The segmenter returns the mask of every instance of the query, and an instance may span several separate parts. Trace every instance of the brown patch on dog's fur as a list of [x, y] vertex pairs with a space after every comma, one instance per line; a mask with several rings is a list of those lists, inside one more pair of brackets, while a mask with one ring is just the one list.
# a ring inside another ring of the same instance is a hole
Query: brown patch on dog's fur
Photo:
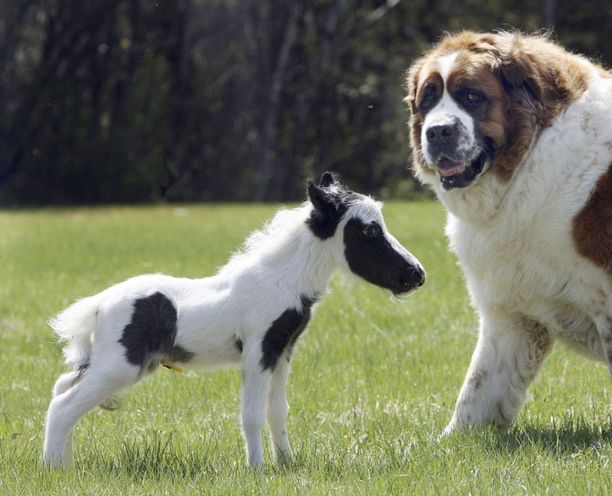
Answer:
[[415, 107], [414, 112], [418, 111], [416, 107], [418, 102], [422, 96], [422, 92], [426, 87], [431, 85], [436, 87], [438, 94], [438, 98], [441, 97], [444, 90], [444, 82], [441, 76], [437, 71], [431, 71], [427, 73], [427, 77], [419, 84], [418, 91], [416, 95], [416, 100], [414, 103]]
[[600, 177], [585, 206], [573, 220], [573, 236], [578, 252], [583, 256], [589, 259], [612, 275], [612, 163], [607, 172]]
[[580, 58], [566, 51], [546, 38], [531, 36], [513, 36], [500, 46], [501, 62], [499, 69], [502, 83], [506, 88], [509, 100], [509, 113], [513, 127], [520, 137], [510, 146], [505, 155], [509, 157], [517, 157], [513, 160], [499, 160], [495, 173], [502, 179], [509, 179], [520, 160], [528, 149], [531, 142], [545, 128], [586, 90], [589, 78], [588, 71]]
[[482, 118], [476, 117], [482, 133], [493, 140], [495, 153], [491, 170], [500, 179], [508, 181], [524, 155], [542, 130], [551, 125], [552, 121], [587, 89], [589, 77], [588, 70], [579, 57], [570, 53], [543, 36], [528, 36], [515, 33], [493, 34], [479, 34], [471, 32], [464, 32], [447, 36], [427, 54], [413, 64], [408, 73], [408, 100], [412, 111], [410, 121], [414, 168], [419, 177], [430, 168], [425, 165], [421, 150], [420, 136], [423, 119], [416, 109], [416, 97], [421, 84], [435, 67], [435, 63], [440, 57], [455, 52], [460, 52], [449, 78], [450, 85], [455, 80], [465, 79], [478, 82], [473, 88], [483, 91], [490, 101], [489, 112]]
[[507, 104], [505, 91], [498, 79], [490, 69], [495, 61], [491, 54], [483, 53], [474, 54], [467, 52], [462, 52], [458, 56], [453, 67], [453, 72], [448, 76], [447, 87], [451, 94], [455, 94], [462, 88], [478, 89], [486, 95], [488, 101], [485, 111], [474, 115], [478, 122], [482, 134], [492, 139], [496, 151], [501, 150], [508, 140], [509, 129], [507, 124], [506, 111]]
[[423, 59], [413, 65], [410, 70], [407, 101], [411, 110], [411, 117], [410, 124], [412, 149], [415, 163], [422, 163], [423, 158], [420, 143], [420, 138], [423, 121], [422, 117], [417, 108], [417, 102], [420, 95], [416, 92], [423, 89], [427, 81], [433, 78], [442, 79], [435, 70], [435, 60], [425, 60]]

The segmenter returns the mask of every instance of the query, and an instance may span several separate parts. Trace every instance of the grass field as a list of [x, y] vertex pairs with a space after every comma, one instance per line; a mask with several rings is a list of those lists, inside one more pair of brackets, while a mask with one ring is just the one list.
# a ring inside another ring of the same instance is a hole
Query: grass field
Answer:
[[75, 438], [75, 464], [72, 469], [53, 472], [40, 464], [44, 417], [52, 385], [63, 369], [61, 353], [45, 320], [75, 300], [137, 273], [159, 272], [196, 277], [214, 272], [252, 229], [271, 216], [275, 206], [197, 206], [50, 210], [0, 213], [0, 495], [215, 494], [504, 494], [612, 494], [612, 383], [605, 367], [558, 347], [547, 362], [515, 427], [505, 435], [487, 429], [435, 441], [450, 417], [476, 338], [476, 318], [469, 306], [461, 275], [443, 237], [444, 213], [438, 204], [391, 203], [384, 208], [388, 227], [423, 263], [429, 272], [426, 286], [400, 304], [380, 290], [336, 277], [296, 352], [289, 384], [290, 412], [289, 430], [296, 455], [294, 462], [279, 468], [269, 461], [262, 472], [246, 469], [238, 420], [240, 373], [236, 370], [181, 374], [164, 369], [128, 392], [119, 411], [93, 410], [78, 426]]

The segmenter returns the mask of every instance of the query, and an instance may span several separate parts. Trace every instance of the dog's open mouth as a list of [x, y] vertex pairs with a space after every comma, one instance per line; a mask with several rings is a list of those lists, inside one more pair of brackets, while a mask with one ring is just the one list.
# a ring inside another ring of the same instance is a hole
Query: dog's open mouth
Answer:
[[443, 177], [450, 177], [455, 176], [464, 172], [468, 165], [468, 162], [454, 162], [446, 158], [442, 158], [440, 162], [437, 165], [438, 170]]
[[444, 156], [441, 159], [435, 166], [440, 174], [442, 187], [447, 190], [454, 188], [461, 188], [469, 186], [473, 181], [482, 171], [486, 162], [486, 154], [483, 150], [472, 162], [464, 161], [456, 162]]

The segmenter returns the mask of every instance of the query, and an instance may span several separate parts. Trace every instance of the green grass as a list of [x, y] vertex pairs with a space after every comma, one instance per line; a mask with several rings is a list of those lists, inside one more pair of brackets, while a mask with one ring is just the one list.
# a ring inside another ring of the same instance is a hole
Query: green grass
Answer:
[[469, 306], [461, 274], [443, 236], [444, 213], [436, 203], [391, 203], [384, 209], [389, 229], [427, 266], [427, 285], [400, 304], [380, 290], [337, 277], [295, 353], [289, 387], [291, 412], [288, 426], [296, 455], [294, 462], [279, 468], [269, 461], [262, 472], [246, 469], [239, 426], [239, 371], [231, 370], [180, 375], [164, 369], [128, 392], [119, 411], [109, 412], [98, 409], [86, 415], [75, 432], [75, 467], [61, 471], [46, 470], [40, 462], [44, 419], [52, 385], [63, 369], [60, 350], [45, 320], [79, 297], [91, 294], [132, 275], [154, 271], [186, 276], [211, 275], [250, 232], [271, 216], [275, 206], [199, 206], [49, 210], [0, 213], [0, 494], [94, 494], [354, 494], [610, 494], [612, 490], [612, 387], [606, 367], [557, 347], [531, 391], [533, 398], [522, 411], [515, 428], [505, 435], [486, 429], [435, 441], [450, 417], [476, 338], [476, 316]]

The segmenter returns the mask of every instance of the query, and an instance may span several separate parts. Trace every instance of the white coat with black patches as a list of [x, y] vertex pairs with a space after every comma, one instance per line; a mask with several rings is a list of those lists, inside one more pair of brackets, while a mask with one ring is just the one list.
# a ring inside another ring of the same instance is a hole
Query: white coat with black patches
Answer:
[[309, 201], [297, 209], [280, 211], [267, 226], [249, 237], [242, 252], [235, 255], [215, 276], [201, 279], [177, 278], [158, 274], [135, 277], [75, 303], [49, 322], [59, 336], [68, 342], [65, 351], [66, 361], [73, 369], [56, 381], [47, 416], [43, 461], [55, 467], [71, 460], [73, 427], [85, 413], [152, 372], [159, 364], [195, 368], [236, 365], [242, 368], [242, 423], [249, 465], [259, 466], [263, 463], [262, 430], [267, 419], [277, 458], [292, 455], [286, 425], [288, 410], [286, 387], [293, 345], [308, 322], [312, 305], [324, 295], [329, 278], [337, 268], [344, 269], [396, 294], [405, 294], [424, 283], [424, 272], [418, 261], [395, 240], [387, 230], [381, 213], [381, 205], [370, 198], [347, 190], [326, 172], [317, 186], [310, 182], [308, 188]]

